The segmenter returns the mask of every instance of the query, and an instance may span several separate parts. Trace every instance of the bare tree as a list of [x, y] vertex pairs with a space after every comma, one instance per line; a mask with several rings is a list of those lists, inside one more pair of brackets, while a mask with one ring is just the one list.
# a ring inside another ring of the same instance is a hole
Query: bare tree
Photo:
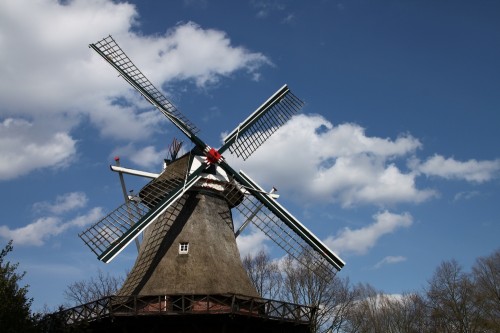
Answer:
[[[341, 331], [347, 313], [354, 299], [354, 294], [352, 290], [348, 279], [341, 279], [331, 274], [329, 281], [315, 274], [302, 265], [296, 264], [289, 255], [283, 260], [281, 268], [284, 279], [282, 294], [284, 299], [294, 303], [302, 304], [312, 306], [318, 309], [315, 313], [311, 326], [311, 332], [337, 332]], [[304, 261], [310, 266], [312, 266], [311, 261], [316, 260], [311, 256], [305, 256], [300, 259]]]
[[72, 306], [83, 304], [97, 300], [107, 296], [114, 295], [122, 285], [124, 280], [123, 277], [118, 277], [112, 276], [108, 273], [105, 274], [99, 269], [96, 277], [92, 277], [88, 280], [77, 281], [69, 285], [64, 292], [65, 298], [70, 302]]
[[472, 269], [472, 278], [474, 282], [474, 293], [476, 306], [481, 309], [481, 325], [486, 332], [500, 332], [500, 249], [489, 256], [478, 258]]
[[429, 304], [431, 308], [431, 319], [435, 330], [441, 332], [452, 332], [467, 333], [478, 332], [478, 326], [480, 314], [473, 301], [473, 283], [467, 274], [463, 273], [461, 268], [456, 260], [444, 261], [436, 270], [433, 276], [429, 282], [429, 287], [427, 293]]
[[[354, 299], [354, 295], [348, 279], [340, 279], [333, 275], [327, 282], [288, 256], [279, 263], [271, 259], [269, 255], [262, 251], [253, 256], [249, 255], [243, 259], [243, 264], [252, 282], [260, 294], [264, 297], [282, 300], [298, 304], [311, 306], [317, 308], [311, 324], [311, 332], [340, 332], [345, 320], [345, 316]], [[315, 260], [311, 257], [302, 257], [305, 262]]]
[[[341, 279], [333, 275], [329, 281], [323, 280], [289, 257], [285, 257], [279, 266], [263, 251], [255, 257], [248, 257], [244, 259], [245, 266], [254, 284], [261, 294], [274, 299], [279, 294], [280, 299], [295, 303], [312, 306], [318, 309], [311, 325], [311, 332], [376, 333], [406, 333], [429, 332], [487, 333], [500, 332], [500, 249], [489, 256], [478, 258], [470, 273], [464, 272], [456, 260], [446, 261], [438, 266], [428, 283], [425, 293], [410, 293], [399, 295], [386, 295], [368, 284], [360, 284], [352, 288], [347, 278]], [[309, 264], [315, 258], [303, 256], [302, 260]]]
[[331, 282], [332, 284], [332, 292], [333, 298], [330, 299], [329, 312], [324, 315], [322, 326], [329, 328], [329, 332], [343, 332], [343, 328], [346, 320], [347, 315], [354, 303], [356, 296], [356, 290], [353, 289], [348, 278], [340, 278], [335, 276]]
[[378, 333], [407, 333], [428, 332], [429, 328], [426, 302], [422, 296], [412, 293], [397, 295], [384, 294], [368, 284], [359, 284], [353, 289], [357, 296], [347, 316], [346, 322], [343, 332], [350, 333], [365, 333], [369, 332]]
[[382, 326], [380, 322], [382, 317], [379, 312], [380, 306], [379, 308], [380, 299], [379, 292], [375, 290], [375, 288], [368, 284], [359, 284], [354, 288], [356, 297], [351, 308], [347, 314], [347, 322], [345, 326], [345, 331], [349, 333], [374, 332], [382, 332]]
[[428, 308], [425, 300], [421, 295], [414, 293], [407, 293], [400, 295], [382, 295], [381, 304], [381, 312], [385, 318], [384, 322], [386, 326], [383, 328], [385, 332], [412, 333], [425, 332], [429, 331]]
[[281, 291], [282, 283], [283, 280], [281, 274], [278, 263], [271, 260], [270, 256], [265, 251], [261, 250], [253, 257], [249, 254], [243, 260], [243, 265], [247, 272], [252, 283], [262, 297], [267, 298], [274, 299], [278, 297]]

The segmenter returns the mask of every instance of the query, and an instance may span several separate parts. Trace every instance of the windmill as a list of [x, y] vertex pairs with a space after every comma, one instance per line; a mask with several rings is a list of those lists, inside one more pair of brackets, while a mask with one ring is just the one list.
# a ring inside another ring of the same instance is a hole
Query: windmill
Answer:
[[[234, 170], [222, 155], [227, 151], [245, 160], [302, 107], [303, 103], [284, 85], [258, 108], [223, 140], [223, 145], [218, 149], [213, 148], [200, 139], [197, 128], [164, 97], [131, 61], [110, 35], [89, 46], [114, 68], [123, 78], [147, 100], [164, 114], [195, 145], [192, 150], [177, 159], [180, 146], [173, 148], [175, 152], [161, 174], [129, 172], [153, 179], [137, 193], [126, 200], [123, 204], [79, 235], [85, 243], [97, 256], [99, 260], [108, 263], [143, 232], [143, 238], [136, 261], [119, 294], [124, 295], [195, 294], [222, 294], [227, 293], [258, 296], [243, 269], [236, 244], [236, 238], [243, 229], [234, 232], [232, 211], [238, 211], [243, 218], [245, 227], [249, 222], [262, 231], [288, 254], [319, 276], [328, 279], [344, 266], [344, 262], [280, 204], [275, 199], [275, 194], [266, 192], [244, 172]], [[117, 166], [114, 171], [127, 171]]]

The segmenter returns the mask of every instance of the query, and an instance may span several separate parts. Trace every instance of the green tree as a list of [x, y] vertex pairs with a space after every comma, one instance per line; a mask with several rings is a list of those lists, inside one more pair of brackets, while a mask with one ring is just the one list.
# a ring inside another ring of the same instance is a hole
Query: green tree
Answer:
[[19, 332], [31, 332], [34, 328], [30, 307], [33, 300], [27, 296], [28, 290], [28, 285], [21, 287], [18, 285], [26, 273], [17, 273], [18, 263], [12, 263], [6, 260], [6, 256], [13, 250], [12, 241], [9, 241], [7, 245], [1, 250], [0, 257], [0, 325], [2, 333]]

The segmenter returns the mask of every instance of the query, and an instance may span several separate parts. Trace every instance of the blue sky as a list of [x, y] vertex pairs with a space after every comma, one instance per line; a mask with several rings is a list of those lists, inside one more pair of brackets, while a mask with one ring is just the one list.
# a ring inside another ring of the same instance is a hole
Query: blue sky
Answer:
[[[158, 111], [151, 109], [87, 45], [111, 34], [144, 72], [201, 131], [200, 136], [213, 146], [285, 82], [306, 104], [303, 111], [245, 162], [227, 156], [234, 167], [241, 168], [265, 188], [278, 187], [281, 203], [347, 262], [340, 274], [356, 282], [366, 282], [389, 294], [422, 289], [440, 261], [455, 258], [467, 271], [477, 257], [489, 254], [499, 247], [500, 154], [497, 148], [500, 141], [500, 20], [500, 4], [495, 1], [210, 1], [206, 0], [113, 2], [105, 0], [82, 1], [10, 0], [0, 2], [0, 185], [2, 196], [0, 215], [0, 245], [14, 238], [14, 251], [10, 259], [19, 262], [37, 309], [45, 304], [53, 308], [64, 302], [63, 291], [69, 283], [95, 276], [98, 269], [122, 276], [134, 262], [135, 250], [132, 246], [109, 264], [100, 263], [76, 235], [123, 201], [118, 176], [108, 170], [114, 156], [120, 155], [122, 165], [159, 173], [171, 138], [185, 139]], [[277, 257], [282, 254], [252, 228], [238, 238], [242, 254], [264, 247]], [[145, 181], [127, 176], [127, 188], [137, 190]]]

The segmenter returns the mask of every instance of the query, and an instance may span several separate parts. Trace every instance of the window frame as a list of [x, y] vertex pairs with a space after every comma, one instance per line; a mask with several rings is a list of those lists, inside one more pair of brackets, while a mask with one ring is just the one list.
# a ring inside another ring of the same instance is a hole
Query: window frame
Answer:
[[180, 242], [179, 245], [179, 254], [188, 254], [189, 252], [189, 242]]

